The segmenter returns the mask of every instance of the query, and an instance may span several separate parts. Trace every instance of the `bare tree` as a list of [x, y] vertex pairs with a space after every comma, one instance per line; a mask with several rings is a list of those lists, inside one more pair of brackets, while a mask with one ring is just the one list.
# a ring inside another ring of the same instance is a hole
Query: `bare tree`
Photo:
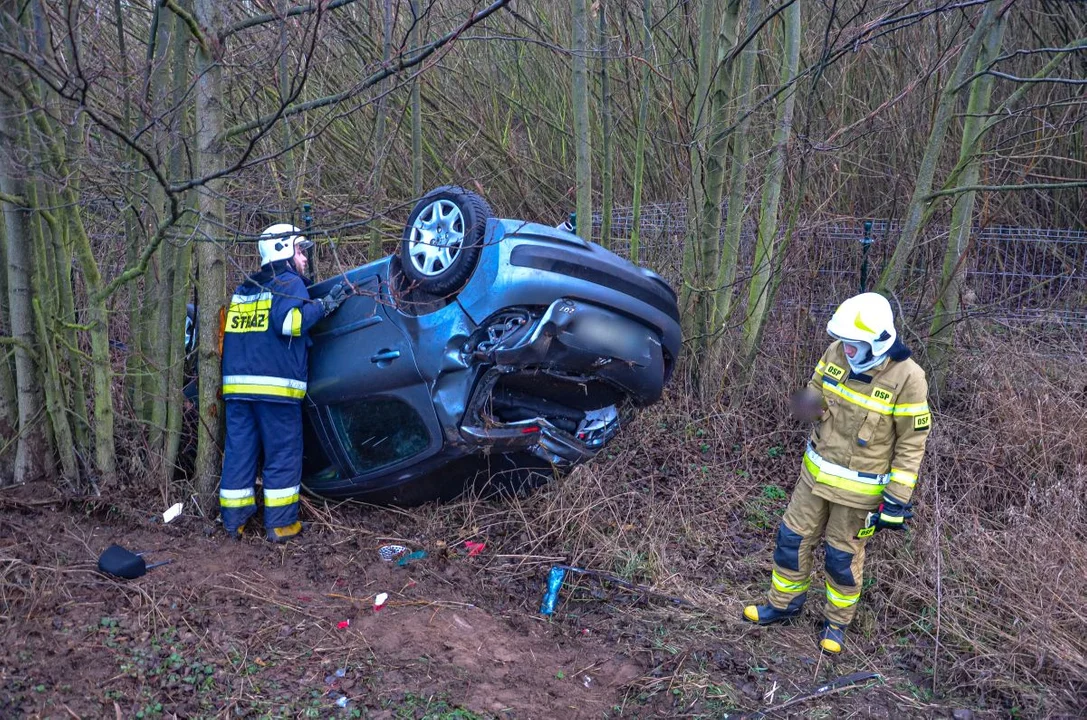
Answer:
[[577, 233], [588, 241], [592, 236], [592, 182], [591, 131], [589, 117], [588, 63], [590, 24], [587, 0], [572, 0], [572, 83], [571, 102], [573, 107], [576, 178], [575, 182]]

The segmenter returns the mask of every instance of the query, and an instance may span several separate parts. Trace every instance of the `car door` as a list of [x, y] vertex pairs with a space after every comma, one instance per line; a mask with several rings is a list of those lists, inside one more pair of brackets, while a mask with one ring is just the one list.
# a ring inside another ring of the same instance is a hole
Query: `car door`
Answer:
[[365, 485], [365, 478], [378, 478], [403, 470], [441, 450], [442, 435], [429, 392], [418, 370], [411, 341], [385, 306], [389, 300], [377, 275], [355, 282], [357, 291], [335, 314], [315, 327], [309, 361], [309, 412], [328, 457], [338, 468], [339, 482], [350, 478], [353, 485]]

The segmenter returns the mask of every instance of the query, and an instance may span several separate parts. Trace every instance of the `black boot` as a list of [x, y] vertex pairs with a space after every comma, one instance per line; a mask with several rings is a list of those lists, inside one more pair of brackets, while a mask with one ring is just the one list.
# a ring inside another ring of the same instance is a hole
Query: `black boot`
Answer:
[[743, 613], [743, 619], [754, 624], [765, 625], [786, 621], [795, 618], [801, 613], [801, 604], [793, 602], [788, 609], [782, 610], [768, 604], [745, 606]]

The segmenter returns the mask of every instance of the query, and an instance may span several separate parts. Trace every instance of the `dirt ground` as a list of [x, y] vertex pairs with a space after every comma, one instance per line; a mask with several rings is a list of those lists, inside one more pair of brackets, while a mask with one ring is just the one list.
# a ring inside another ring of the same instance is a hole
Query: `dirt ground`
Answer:
[[[731, 614], [700, 610], [585, 577], [570, 577], [553, 618], [538, 614], [548, 568], [563, 557], [507, 554], [509, 540], [440, 522], [443, 511], [405, 511], [348, 505], [328, 510], [307, 501], [303, 516], [312, 521], [303, 539], [278, 547], [256, 537], [236, 542], [191, 512], [165, 526], [153, 516], [98, 500], [73, 502], [53, 497], [46, 486], [26, 486], [0, 494], [5, 514], [0, 539], [0, 718], [346, 717], [417, 718], [763, 717], [754, 711], [778, 707], [764, 717], [980, 717], [963, 703], [934, 703], [921, 692], [906, 653], [897, 656], [898, 667], [870, 655], [870, 643], [859, 638], [845, 658], [824, 660], [814, 650], [815, 613], [790, 628], [758, 629], [743, 625]], [[134, 581], [113, 580], [96, 571], [96, 556], [113, 542], [169, 563]], [[874, 669], [883, 677], [807, 699], [806, 695], [833, 678]], [[402, 567], [380, 559], [378, 548], [394, 542], [428, 554]], [[388, 605], [375, 613], [372, 600], [379, 591], [389, 593]], [[464, 540], [486, 542], [483, 552], [469, 557]], [[493, 500], [473, 511], [505, 512], [502, 500]], [[761, 554], [766, 539], [751, 538]]]

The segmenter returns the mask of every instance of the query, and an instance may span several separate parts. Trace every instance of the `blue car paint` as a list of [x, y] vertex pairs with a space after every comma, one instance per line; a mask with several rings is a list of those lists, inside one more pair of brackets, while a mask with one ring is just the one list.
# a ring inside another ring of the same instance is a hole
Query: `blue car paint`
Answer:
[[[599, 445], [579, 448], [549, 423], [534, 436], [513, 426], [503, 437], [466, 432], [466, 411], [520, 362], [527, 362], [544, 376], [562, 375], [562, 362], [634, 392], [626, 393], [637, 407], [657, 401], [679, 351], [681, 340], [675, 294], [660, 277], [566, 231], [517, 220], [490, 219], [476, 269], [453, 300], [422, 313], [405, 312], [390, 286], [398, 261], [389, 257], [349, 271], [344, 275], [366, 295], [349, 298], [338, 312], [315, 327], [310, 360], [310, 391], [306, 402], [311, 434], [322, 446], [311, 451], [310, 475], [302, 481], [311, 492], [331, 497], [360, 497], [398, 502], [407, 496], [397, 491], [424, 477], [446, 474], [451, 488], [464, 480], [449, 469], [473, 467], [471, 456], [484, 465], [540, 465], [537, 460], [524, 462], [532, 442], [535, 455], [573, 464], [594, 454]], [[376, 396], [397, 398], [416, 408], [432, 436], [426, 451], [373, 473], [354, 477], [343, 441], [333, 427], [331, 409], [338, 404]], [[537, 322], [535, 344], [522, 336], [518, 343], [492, 352], [490, 364], [473, 357], [469, 342], [487, 320], [507, 308], [529, 308], [546, 316]], [[577, 318], [594, 319], [596, 328], [611, 327], [628, 340], [602, 358], [604, 332], [588, 336]], [[320, 297], [345, 276], [332, 277], [312, 287], [311, 296]], [[551, 272], [548, 267], [566, 268], [571, 274]], [[493, 451], [509, 458], [487, 457]], [[604, 362], [600, 370], [585, 370]]]

